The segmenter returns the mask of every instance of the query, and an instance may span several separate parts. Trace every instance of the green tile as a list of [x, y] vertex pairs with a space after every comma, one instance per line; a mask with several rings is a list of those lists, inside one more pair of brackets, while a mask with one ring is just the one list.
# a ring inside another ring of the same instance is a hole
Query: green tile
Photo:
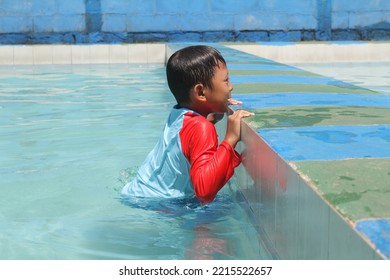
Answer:
[[232, 76], [239, 76], [243, 75], [248, 76], [266, 76], [271, 75], [282, 76], [280, 75], [287, 76], [309, 76], [320, 77], [320, 75], [313, 73], [304, 71], [288, 70], [229, 70], [229, 74]]
[[255, 116], [246, 119], [246, 122], [251, 125], [254, 129], [282, 127], [295, 127], [319, 125], [337, 125], [341, 124], [346, 125], [352, 125], [357, 124], [361, 125], [380, 124], [389, 124], [389, 109], [386, 107], [366, 107], [354, 106], [332, 107], [319, 106], [315, 107], [302, 106], [302, 107], [292, 107], [254, 109], [250, 111], [255, 112]]
[[[257, 57], [253, 57], [254, 60], [248, 60], [248, 57], [243, 57], [242, 60], [237, 59], [233, 60], [226, 59], [227, 65], [228, 63], [228, 69], [230, 65], [238, 64], [240, 65], [244, 64], [245, 65], [275, 65], [282, 66], [286, 68], [288, 67], [284, 64], [279, 63], [274, 61], [263, 61]], [[229, 71], [230, 73], [230, 70]]]
[[233, 94], [248, 93], [270, 93], [279, 92], [277, 93], [286, 92], [312, 92], [337, 93], [341, 93], [364, 94], [380, 94], [377, 92], [362, 88], [351, 85], [346, 84], [334, 85], [308, 84], [292, 84], [270, 83], [244, 83], [242, 84], [235, 84]]
[[321, 194], [344, 216], [353, 221], [370, 218], [386, 218], [390, 217], [390, 159], [351, 159], [335, 161], [310, 161], [294, 162], [299, 170], [308, 177]]

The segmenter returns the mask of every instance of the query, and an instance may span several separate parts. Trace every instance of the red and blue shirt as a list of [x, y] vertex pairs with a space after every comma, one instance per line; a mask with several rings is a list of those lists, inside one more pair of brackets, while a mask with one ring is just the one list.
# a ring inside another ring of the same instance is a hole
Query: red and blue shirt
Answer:
[[212, 202], [220, 189], [224, 186], [234, 173], [234, 168], [240, 164], [242, 158], [227, 142], [223, 141], [218, 145], [218, 139], [214, 125], [201, 115], [187, 108], [179, 108], [175, 106], [172, 110], [166, 123], [159, 141], [142, 164], [135, 178], [124, 186], [121, 194], [136, 197], [148, 197], [179, 198], [195, 196], [202, 202]]

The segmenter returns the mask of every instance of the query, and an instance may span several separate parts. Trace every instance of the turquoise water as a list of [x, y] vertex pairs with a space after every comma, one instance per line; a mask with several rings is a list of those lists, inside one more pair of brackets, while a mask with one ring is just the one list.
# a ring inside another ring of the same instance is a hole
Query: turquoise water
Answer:
[[265, 248], [266, 242], [259, 234], [261, 225], [253, 224], [250, 216], [233, 180], [210, 206], [201, 207], [196, 201], [125, 201], [120, 199], [119, 193], [121, 188], [142, 162], [157, 140], [174, 101], [165, 84], [165, 68], [161, 65], [103, 65], [97, 66], [70, 66], [0, 67], [0, 259], [268, 259], [272, 257]]

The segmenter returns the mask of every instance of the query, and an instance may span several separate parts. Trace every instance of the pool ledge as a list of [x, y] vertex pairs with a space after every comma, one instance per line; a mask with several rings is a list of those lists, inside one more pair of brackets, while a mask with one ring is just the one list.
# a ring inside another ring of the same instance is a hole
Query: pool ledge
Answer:
[[352, 61], [357, 62], [381, 62], [390, 61], [390, 41], [328, 41], [326, 42], [266, 42], [244, 43], [227, 43], [223, 45], [258, 56], [280, 62], [285, 63], [318, 62], [348, 62]]
[[[247, 201], [258, 225], [263, 228], [273, 249], [281, 259], [340, 259], [373, 260], [390, 259], [390, 208], [388, 204], [390, 197], [389, 181], [390, 151], [388, 143], [390, 126], [388, 95], [352, 85], [330, 78], [313, 74], [263, 57], [259, 57], [230, 48], [220, 48], [228, 63], [231, 78], [234, 83], [234, 98], [244, 101], [243, 108], [255, 112], [255, 116], [244, 120], [242, 124], [241, 141], [236, 147], [243, 157], [243, 162], [234, 173], [241, 191]], [[221, 123], [218, 128], [219, 134], [223, 135], [226, 123]]]
[[[309, 176], [304, 168], [300, 169], [295, 163], [285, 159], [279, 154], [249, 125], [245, 121], [242, 125], [242, 141], [238, 144], [237, 149], [243, 156], [243, 163], [237, 170], [235, 175], [239, 184], [242, 193], [250, 206], [256, 221], [264, 228], [270, 242], [281, 259], [331, 259], [335, 260], [342, 259], [387, 259], [388, 243], [377, 246], [378, 234], [378, 227], [382, 224], [377, 224], [376, 236], [371, 236], [360, 229], [374, 232], [364, 225], [356, 226], [362, 221], [355, 221], [346, 216], [339, 206], [326, 198], [322, 192]], [[390, 230], [384, 231], [379, 230], [379, 235], [388, 234]]]

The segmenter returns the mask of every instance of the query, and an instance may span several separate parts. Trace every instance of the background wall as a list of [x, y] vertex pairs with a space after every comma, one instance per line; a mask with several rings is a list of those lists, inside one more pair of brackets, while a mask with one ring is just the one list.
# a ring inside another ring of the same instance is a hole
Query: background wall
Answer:
[[107, 42], [112, 43], [196, 41], [295, 41], [318, 40], [390, 40], [390, 0], [302, 0], [298, 1], [278, 0], [153, 0], [0, 0], [0, 43], [5, 44], [64, 43], [92, 43]]

